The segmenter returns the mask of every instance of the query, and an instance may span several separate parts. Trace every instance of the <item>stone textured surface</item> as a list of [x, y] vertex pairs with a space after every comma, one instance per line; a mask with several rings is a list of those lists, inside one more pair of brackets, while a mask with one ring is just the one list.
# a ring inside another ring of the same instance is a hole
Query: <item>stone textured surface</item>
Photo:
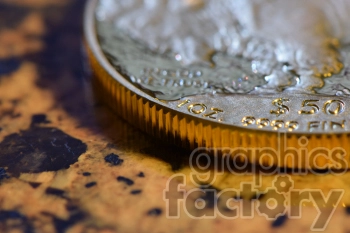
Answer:
[[[160, 232], [309, 232], [317, 213], [313, 205], [306, 203], [301, 219], [289, 219], [288, 213], [273, 221], [257, 215], [248, 219], [240, 217], [232, 220], [220, 216], [210, 219], [194, 219], [189, 217], [184, 210], [180, 210], [181, 217], [177, 219], [167, 219], [168, 210], [162, 194], [167, 187], [167, 181], [174, 175], [184, 174], [188, 178], [191, 172], [189, 161], [190, 152], [159, 141], [144, 134], [126, 123], [93, 97], [90, 85], [91, 76], [82, 47], [82, 14], [85, 1], [81, 0], [64, 1], [60, 0], [0, 0], [0, 7], [0, 232], [7, 232]], [[325, 232], [346, 232], [350, 230], [348, 208], [343, 208], [350, 204], [350, 173], [335, 176], [324, 172], [319, 174], [291, 175], [296, 189], [318, 189], [325, 193], [334, 188], [346, 190]], [[211, 187], [218, 191], [227, 188], [239, 188], [242, 183], [252, 181], [257, 178], [257, 174], [232, 174], [226, 171], [218, 174]], [[278, 174], [261, 176], [261, 184], [256, 193], [241, 193], [236, 204], [268, 200], [272, 193], [266, 192]], [[203, 210], [195, 210], [194, 202], [189, 201], [187, 208], [191, 213], [210, 214], [214, 208], [226, 211], [219, 200], [209, 192], [203, 192], [198, 196], [207, 203]], [[189, 191], [196, 187], [189, 181], [182, 189]], [[170, 192], [170, 196], [177, 196], [177, 192]], [[175, 211], [175, 205], [171, 205], [170, 210]]]

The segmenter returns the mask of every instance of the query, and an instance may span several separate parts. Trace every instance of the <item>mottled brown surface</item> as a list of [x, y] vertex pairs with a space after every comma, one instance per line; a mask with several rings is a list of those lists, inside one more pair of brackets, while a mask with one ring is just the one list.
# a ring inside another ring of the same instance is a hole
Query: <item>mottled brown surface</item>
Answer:
[[[1, 0], [0, 8], [0, 168], [0, 232], [166, 232], [308, 232], [311, 224], [317, 214], [312, 206], [304, 207], [302, 219], [291, 220], [287, 217], [277, 222], [257, 216], [252, 219], [242, 219], [228, 220], [221, 217], [197, 220], [191, 218], [182, 211], [180, 219], [167, 219], [166, 214], [166, 204], [163, 198], [163, 192], [170, 177], [175, 174], [183, 174], [188, 177], [191, 172], [188, 159], [190, 152], [162, 142], [140, 132], [124, 122], [93, 97], [91, 89], [91, 75], [82, 48], [82, 27], [81, 23], [84, 1], [40, 0]], [[350, 204], [350, 174], [346, 172], [338, 176], [324, 174], [292, 175], [296, 189], [317, 188], [326, 194], [329, 190], [337, 188], [345, 190], [344, 196], [329, 224], [326, 232], [346, 232], [350, 230], [349, 218], [344, 207]], [[256, 175], [243, 175], [239, 176], [226, 172], [217, 176], [213, 186], [217, 190], [228, 188], [239, 188], [242, 182], [253, 180]], [[262, 176], [262, 185], [256, 194], [243, 193], [240, 202], [250, 202], [251, 196], [262, 194], [259, 200], [263, 202], [271, 195], [265, 189], [270, 186], [277, 175]], [[209, 200], [204, 211], [209, 213], [213, 207]], [[190, 190], [195, 185], [188, 183], [183, 189]], [[211, 197], [205, 195], [201, 197], [208, 201]], [[219, 209], [223, 207], [219, 200]], [[189, 209], [195, 209], [191, 203]]]

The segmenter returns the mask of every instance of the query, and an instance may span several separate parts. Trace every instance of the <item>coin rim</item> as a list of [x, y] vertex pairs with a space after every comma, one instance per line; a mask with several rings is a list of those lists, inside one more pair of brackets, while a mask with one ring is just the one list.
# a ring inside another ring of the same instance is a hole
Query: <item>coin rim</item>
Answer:
[[[199, 117], [184, 113], [178, 110], [172, 108], [153, 97], [144, 92], [127, 80], [120, 74], [114, 68], [109, 62], [103, 53], [102, 49], [99, 45], [97, 37], [95, 18], [95, 9], [98, 4], [99, 0], [89, 0], [88, 4], [87, 2], [84, 18], [84, 26], [85, 38], [88, 47], [91, 51], [99, 63], [108, 73], [113, 79], [131, 91], [140, 96], [155, 104], [159, 105], [163, 108], [165, 108], [169, 111], [173, 111], [177, 114], [184, 115], [192, 120], [198, 120], [202, 121], [206, 124], [210, 124], [215, 126], [227, 128], [231, 128], [237, 130], [247, 131], [253, 133], [268, 133], [277, 134], [282, 132], [263, 129], [255, 129], [247, 128], [242, 126], [229, 124], [224, 122], [217, 122], [213, 120], [209, 119], [204, 119]], [[285, 132], [286, 134], [304, 136], [334, 135], [350, 134], [350, 132], [327, 132], [323, 133], [317, 132], [316, 133], [310, 132]]]
[[[350, 133], [331, 132], [329, 133], [316, 133], [284, 132], [252, 129], [204, 119], [188, 114], [179, 111], [170, 107], [140, 90], [117, 72], [104, 55], [99, 45], [96, 34], [95, 13], [95, 9], [99, 0], [90, 0], [87, 4], [84, 19], [85, 41], [90, 63], [97, 79], [101, 83], [106, 99], [112, 109], [119, 111], [119, 115], [130, 123], [135, 125], [152, 135], [161, 137], [165, 136], [167, 140], [172, 141], [176, 144], [193, 149], [202, 146], [206, 148], [235, 148], [239, 147], [248, 148], [261, 148], [268, 147], [280, 152], [281, 133], [286, 136], [285, 146], [292, 147], [299, 148], [298, 141], [301, 137], [307, 137], [309, 144], [306, 146], [309, 152], [320, 147], [330, 149], [341, 148], [346, 151], [350, 151], [350, 145], [349, 143]], [[261, 157], [247, 156], [242, 159], [247, 159], [251, 162], [256, 162], [262, 164], [275, 165], [285, 167], [295, 167], [295, 163], [288, 161], [284, 161], [285, 157], [279, 155], [278, 161], [270, 161], [263, 158], [259, 155]], [[333, 164], [328, 159], [315, 155], [308, 158], [319, 166], [331, 168]], [[346, 153], [343, 159], [350, 162], [350, 154]], [[302, 168], [310, 168], [314, 164], [303, 164]], [[301, 155], [297, 155], [297, 159]]]

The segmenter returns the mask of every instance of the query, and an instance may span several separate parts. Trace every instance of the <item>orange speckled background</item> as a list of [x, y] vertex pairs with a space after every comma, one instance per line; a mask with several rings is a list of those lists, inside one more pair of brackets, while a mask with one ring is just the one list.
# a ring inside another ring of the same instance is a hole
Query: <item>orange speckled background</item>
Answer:
[[[174, 174], [182, 174], [186, 177], [190, 177], [189, 156], [191, 152], [165, 143], [144, 134], [126, 123], [93, 97], [91, 86], [92, 76], [84, 53], [82, 33], [82, 18], [85, 0], [0, 0], [0, 232], [138, 232], [201, 232], [310, 232], [310, 228], [318, 213], [313, 203], [305, 203], [300, 219], [291, 219], [288, 212], [283, 214], [284, 203], [277, 203], [276, 213], [282, 213], [276, 220], [269, 220], [257, 214], [250, 218], [227, 219], [222, 216], [203, 219], [193, 219], [180, 208], [180, 217], [176, 219], [167, 218], [167, 213], [176, 209], [175, 202], [168, 207], [162, 196], [169, 180]], [[340, 203], [330, 203], [323, 207], [331, 212], [333, 204], [337, 207], [324, 232], [350, 232], [349, 214], [350, 194], [350, 176], [347, 171], [338, 176], [322, 172], [308, 175], [297, 174], [291, 176], [296, 190], [314, 189], [326, 194], [333, 189], [345, 190]], [[242, 183], [256, 179], [257, 174], [234, 174], [224, 172], [217, 175], [211, 187], [218, 192], [227, 188], [239, 188]], [[256, 191], [254, 201], [251, 193], [242, 192], [236, 203], [255, 202], [266, 203], [272, 195], [267, 189], [279, 174], [261, 176], [261, 185]], [[187, 206], [188, 212], [209, 215], [216, 208], [227, 212], [218, 198], [203, 191], [198, 197], [205, 201], [205, 208], [198, 210], [192, 200]], [[181, 188], [187, 192], [197, 187], [190, 181]], [[168, 195], [175, 197], [179, 194], [174, 190]]]

